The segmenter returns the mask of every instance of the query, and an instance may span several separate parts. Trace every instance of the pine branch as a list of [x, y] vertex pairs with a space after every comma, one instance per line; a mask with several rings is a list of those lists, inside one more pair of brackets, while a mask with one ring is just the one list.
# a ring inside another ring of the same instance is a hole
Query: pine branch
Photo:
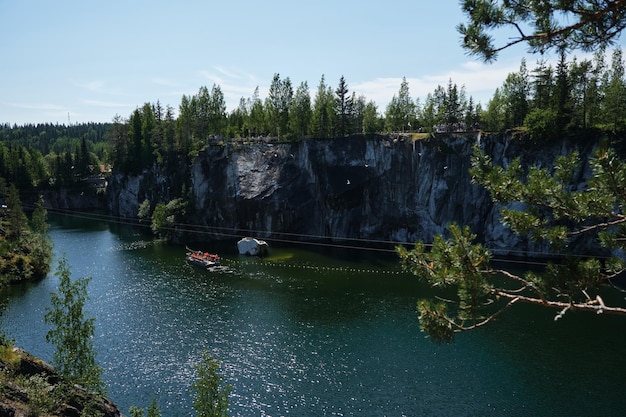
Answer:
[[507, 291], [495, 289], [493, 293], [503, 298], [504, 298], [527, 303], [553, 308], [561, 310], [561, 313], [568, 310], [573, 310], [589, 312], [594, 312], [597, 314], [605, 313], [615, 315], [626, 315], [626, 308], [618, 307], [606, 306], [600, 296], [596, 296], [596, 299], [591, 299], [586, 302], [564, 302], [548, 300], [526, 296], [522, 296], [517, 294], [512, 294]]
[[512, 298], [507, 304], [496, 312], [490, 315], [484, 319], [469, 326], [462, 325], [447, 317], [444, 317], [446, 321], [448, 321], [453, 328], [455, 333], [458, 333], [479, 328], [484, 326], [494, 320], [511, 307], [520, 300], [517, 298]]
[[614, 216], [618, 218], [613, 221], [604, 222], [600, 223], [593, 224], [570, 232], [568, 234], [573, 237], [574, 236], [580, 235], [596, 230], [604, 230], [610, 227], [619, 225], [626, 222], [626, 216], [622, 214], [614, 213]]

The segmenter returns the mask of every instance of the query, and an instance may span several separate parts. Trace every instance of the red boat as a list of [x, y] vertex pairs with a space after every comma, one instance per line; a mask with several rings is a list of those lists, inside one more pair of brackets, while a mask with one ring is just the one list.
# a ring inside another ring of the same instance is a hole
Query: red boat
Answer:
[[209, 268], [211, 267], [220, 265], [220, 260], [219, 255], [215, 254], [208, 253], [187, 248], [187, 252], [186, 257], [187, 262], [193, 265], [205, 268]]

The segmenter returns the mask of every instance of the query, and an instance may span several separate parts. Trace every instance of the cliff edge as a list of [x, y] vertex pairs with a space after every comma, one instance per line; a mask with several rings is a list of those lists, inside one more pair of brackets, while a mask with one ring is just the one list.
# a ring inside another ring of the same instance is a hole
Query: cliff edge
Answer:
[[18, 348], [3, 347], [4, 351], [0, 358], [0, 417], [28, 417], [32, 416], [79, 417], [86, 415], [100, 415], [104, 417], [121, 417], [121, 413], [114, 403], [94, 393], [90, 393], [78, 386], [68, 386], [56, 372], [52, 366], [22, 350]]
[[[309, 139], [290, 143], [230, 143], [206, 146], [193, 161], [188, 177], [190, 222], [208, 238], [253, 234], [267, 240], [284, 238], [309, 240], [322, 239], [337, 241], [344, 239], [396, 242], [432, 241], [434, 235], [445, 233], [447, 225], [452, 222], [469, 226], [482, 242], [502, 255], [545, 251], [546, 249], [514, 234], [500, 223], [499, 206], [495, 205], [484, 188], [472, 182], [469, 172], [473, 147], [478, 144], [497, 165], [507, 165], [513, 158], [520, 157], [525, 166], [551, 167], [557, 155], [579, 151], [582, 163], [579, 177], [574, 180], [583, 185], [589, 174], [587, 161], [592, 154], [595, 143], [577, 144], [565, 141], [538, 144], [504, 135], [497, 136], [469, 133], [437, 136], [422, 140], [384, 136], [365, 137], [361, 136], [322, 140]], [[171, 190], [181, 190], [181, 185], [172, 183], [168, 175], [156, 167], [137, 176], [116, 175], [112, 179], [108, 197], [110, 211], [117, 216], [136, 218], [139, 205], [145, 200], [166, 203], [177, 196]]]

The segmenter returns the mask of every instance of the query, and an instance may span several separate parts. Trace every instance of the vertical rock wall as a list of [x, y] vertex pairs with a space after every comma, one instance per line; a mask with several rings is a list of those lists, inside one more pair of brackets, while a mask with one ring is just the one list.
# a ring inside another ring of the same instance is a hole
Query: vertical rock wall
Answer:
[[[526, 142], [500, 137], [482, 137], [478, 135], [451, 135], [422, 141], [396, 140], [383, 136], [372, 138], [356, 137], [328, 140], [305, 140], [294, 143], [227, 144], [223, 146], [210, 146], [199, 153], [191, 168], [190, 181], [193, 193], [194, 222], [218, 233], [237, 235], [252, 234], [258, 237], [288, 237], [292, 239], [357, 239], [411, 242], [418, 240], [430, 241], [435, 234], [444, 232], [447, 224], [453, 222], [470, 226], [479, 239], [495, 250], [542, 250], [513, 235], [500, 224], [498, 212], [483, 187], [472, 183], [468, 172], [473, 145], [477, 143], [491, 156], [496, 164], [505, 164], [518, 155], [525, 164], [550, 166], [557, 155], [567, 153], [574, 149], [571, 145], [534, 146]], [[115, 177], [110, 188], [109, 205], [114, 214], [130, 217], [136, 216], [138, 206], [146, 197], [154, 201], [168, 202], [175, 185], [169, 184], [167, 175], [156, 169], [137, 177]], [[580, 149], [582, 159], [586, 160], [592, 151], [592, 145]], [[584, 183], [585, 169], [583, 164], [579, 180]]]
[[361, 137], [330, 140], [308, 140], [291, 144], [256, 144], [235, 149], [228, 146], [206, 148], [195, 161], [192, 171], [192, 178], [196, 207], [203, 225], [250, 230], [263, 238], [278, 233], [294, 234], [335, 239], [348, 238], [403, 241], [428, 240], [444, 230], [446, 224], [453, 221], [482, 228], [482, 223], [492, 207], [483, 189], [469, 183], [469, 156], [476, 137], [469, 136], [424, 142], [396, 141], [386, 137], [367, 139]]

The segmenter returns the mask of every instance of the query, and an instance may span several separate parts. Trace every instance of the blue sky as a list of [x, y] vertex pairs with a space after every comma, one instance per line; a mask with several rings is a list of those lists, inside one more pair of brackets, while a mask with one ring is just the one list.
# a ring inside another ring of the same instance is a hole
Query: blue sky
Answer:
[[[397, 91], [404, 76], [408, 80], [411, 97], [423, 99], [439, 85], [445, 86], [451, 80], [484, 105], [510, 72], [517, 71], [526, 50], [522, 45], [503, 54], [495, 64], [483, 64], [468, 56], [460, 46], [456, 25], [465, 20], [456, 0], [423, 1], [319, 0], [313, 2], [232, 0], [222, 1], [96, 1], [0, 0], [0, 123], [18, 124], [48, 122], [55, 123], [108, 122], [117, 114], [125, 118], [145, 102], [156, 102], [178, 108], [182, 95], [194, 95], [201, 86], [219, 85], [224, 93], [229, 111], [236, 107], [241, 97], [251, 97], [257, 85], [264, 100], [274, 73], [290, 78], [295, 88], [305, 80], [313, 95], [323, 74], [327, 84], [335, 88], [343, 74], [351, 91], [374, 101], [381, 113]], [[528, 66], [534, 65], [538, 57], [528, 56]]]

